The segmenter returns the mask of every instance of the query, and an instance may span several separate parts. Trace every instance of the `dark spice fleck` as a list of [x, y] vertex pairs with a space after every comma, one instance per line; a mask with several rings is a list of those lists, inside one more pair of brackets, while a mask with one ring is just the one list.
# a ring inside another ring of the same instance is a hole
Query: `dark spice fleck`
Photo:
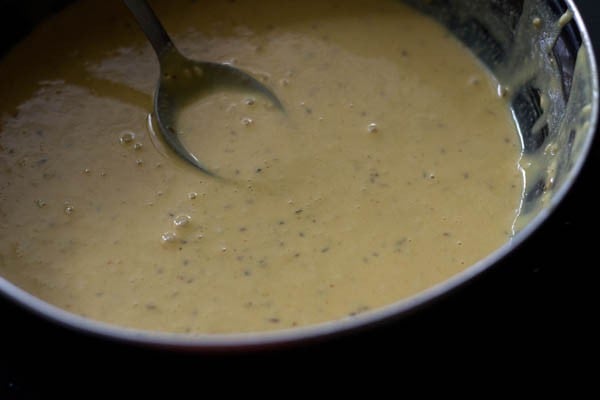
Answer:
[[274, 318], [269, 318], [268, 321], [272, 323], [279, 323], [280, 321], [280, 319], [278, 318], [272, 317]]
[[379, 177], [379, 173], [376, 171], [374, 171], [369, 174], [369, 180], [371, 183], [375, 183], [376, 179]]
[[360, 306], [355, 310], [349, 313], [349, 316], [354, 316], [361, 313], [369, 310], [369, 307], [367, 306]]

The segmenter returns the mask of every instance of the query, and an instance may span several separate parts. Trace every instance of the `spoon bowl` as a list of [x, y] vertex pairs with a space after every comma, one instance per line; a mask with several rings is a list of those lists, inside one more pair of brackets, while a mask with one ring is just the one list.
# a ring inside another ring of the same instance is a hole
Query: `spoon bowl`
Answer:
[[260, 94], [267, 98], [277, 109], [283, 110], [283, 105], [274, 93], [266, 86], [249, 74], [228, 64], [193, 60], [186, 57], [179, 52], [159, 20], [149, 5], [146, 0], [123, 0], [140, 26], [155, 50], [160, 66], [160, 75], [154, 98], [154, 111], [158, 134], [173, 152], [187, 162], [208, 175], [215, 176], [217, 175], [204, 165], [197, 156], [188, 150], [180, 140], [180, 130], [177, 123], [179, 112], [187, 105], [204, 95], [216, 90], [231, 89]]

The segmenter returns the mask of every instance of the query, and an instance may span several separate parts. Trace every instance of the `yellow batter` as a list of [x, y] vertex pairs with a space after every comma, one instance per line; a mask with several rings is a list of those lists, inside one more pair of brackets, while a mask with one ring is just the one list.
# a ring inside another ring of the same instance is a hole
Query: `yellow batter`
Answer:
[[505, 100], [497, 96], [496, 83], [472, 55], [443, 28], [399, 2], [387, 0], [156, 1], [153, 6], [183, 53], [193, 58], [233, 63], [267, 83], [287, 107], [285, 116], [269, 107], [265, 100], [245, 93], [227, 92], [207, 96], [180, 115], [186, 144], [210, 168], [232, 180], [213, 179], [176, 159], [151, 135], [147, 124], [159, 68], [153, 52], [121, 1], [81, 1], [42, 25], [1, 60], [0, 131], [0, 275], [52, 304], [94, 319], [140, 329], [194, 333], [244, 332], [287, 328], [344, 318], [406, 298], [459, 272], [509, 240], [522, 198], [523, 178], [518, 165], [522, 147]]

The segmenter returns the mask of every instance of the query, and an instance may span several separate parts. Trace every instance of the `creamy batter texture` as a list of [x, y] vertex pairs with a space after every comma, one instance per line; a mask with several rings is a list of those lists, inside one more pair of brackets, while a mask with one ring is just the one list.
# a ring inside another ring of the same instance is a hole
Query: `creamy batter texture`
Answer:
[[182, 53], [195, 59], [233, 63], [269, 85], [287, 108], [283, 114], [257, 95], [232, 91], [216, 92], [200, 99], [181, 114], [182, 140], [212, 170], [226, 179], [211, 178], [177, 159], [149, 130], [152, 95], [159, 71], [156, 56], [121, 2], [80, 1], [42, 25], [0, 61], [0, 76], [4, 76], [0, 106], [0, 275], [51, 304], [90, 318], [139, 329], [187, 333], [226, 333], [283, 329], [345, 318], [409, 297], [461, 271], [510, 240], [521, 203], [524, 181], [519, 165], [522, 146], [505, 99], [497, 95], [497, 83], [468, 50], [439, 25], [400, 2], [385, 0], [156, 1], [152, 4]]

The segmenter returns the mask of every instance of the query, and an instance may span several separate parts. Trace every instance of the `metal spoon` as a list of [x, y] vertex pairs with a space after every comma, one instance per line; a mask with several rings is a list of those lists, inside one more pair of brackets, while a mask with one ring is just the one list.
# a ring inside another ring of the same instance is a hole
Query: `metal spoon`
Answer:
[[154, 97], [154, 111], [159, 134], [173, 151], [185, 160], [205, 173], [213, 176], [216, 174], [202, 164], [197, 157], [186, 149], [179, 139], [177, 124], [178, 111], [203, 94], [215, 90], [228, 87], [241, 90], [261, 93], [271, 101], [275, 107], [283, 110], [283, 105], [270, 89], [248, 74], [230, 65], [210, 62], [192, 60], [185, 57], [178, 51], [150, 6], [145, 0], [122, 0], [130, 10], [153, 47], [160, 63], [160, 77]]

